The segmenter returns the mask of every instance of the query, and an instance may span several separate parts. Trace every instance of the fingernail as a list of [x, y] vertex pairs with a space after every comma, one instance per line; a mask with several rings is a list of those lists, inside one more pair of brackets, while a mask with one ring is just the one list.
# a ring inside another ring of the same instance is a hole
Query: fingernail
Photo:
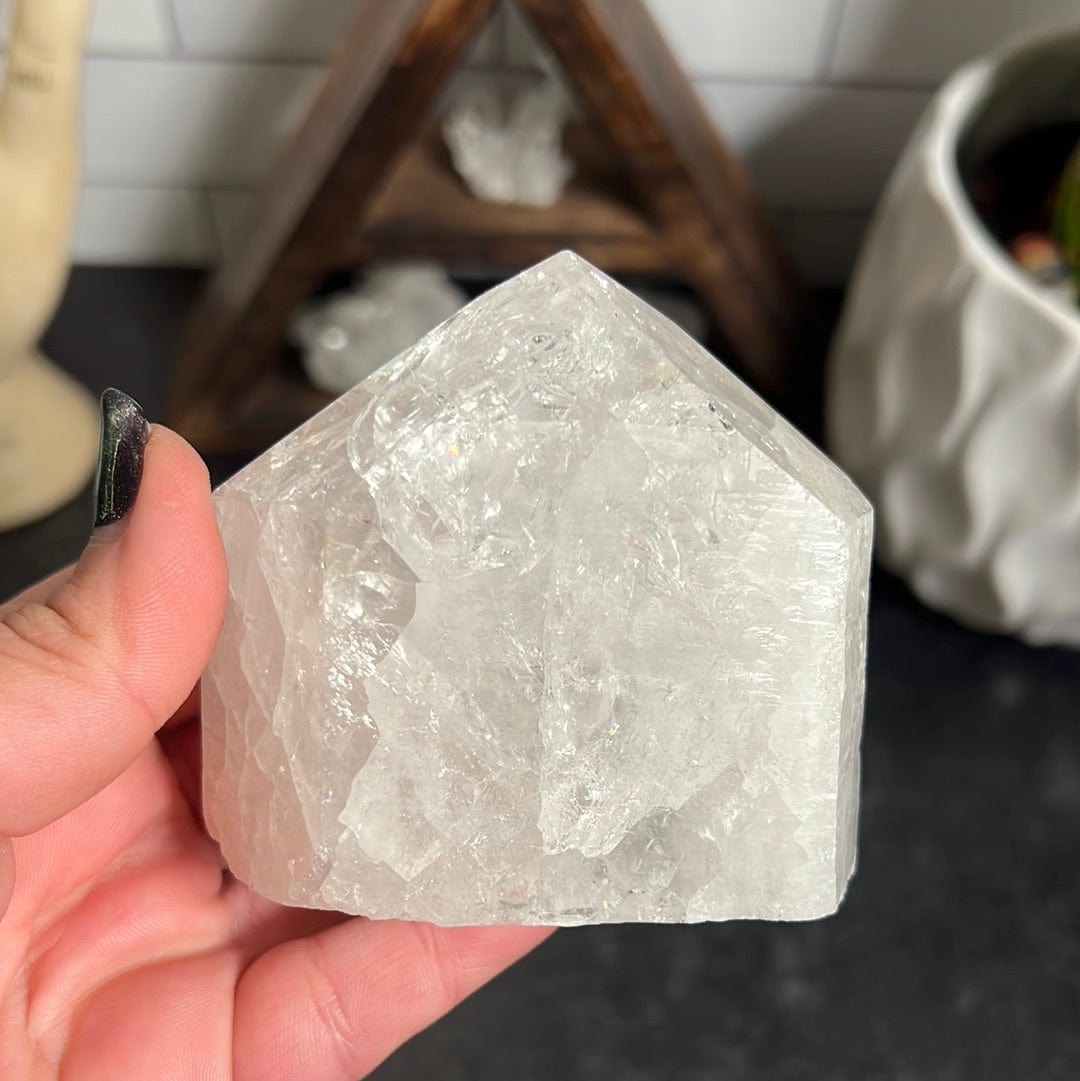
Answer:
[[136, 499], [142, 475], [144, 450], [149, 434], [149, 427], [142, 409], [132, 398], [118, 390], [109, 387], [101, 397], [102, 426], [100, 458], [96, 487], [94, 528], [103, 527], [120, 521], [129, 513]]

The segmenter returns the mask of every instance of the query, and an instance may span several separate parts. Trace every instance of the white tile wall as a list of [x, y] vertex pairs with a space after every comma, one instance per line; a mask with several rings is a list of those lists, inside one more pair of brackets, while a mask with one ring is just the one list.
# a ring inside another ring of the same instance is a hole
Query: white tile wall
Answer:
[[870, 210], [911, 130], [930, 97], [927, 92], [709, 82], [700, 85], [700, 91], [717, 124], [742, 155], [767, 202], [778, 208], [858, 212]]
[[328, 56], [357, 5], [356, 0], [218, 0], [172, 0], [181, 42], [186, 52], [196, 56], [236, 59], [321, 60]]
[[172, 50], [175, 45], [167, 5], [160, 0], [97, 0], [89, 31], [90, 48], [96, 51], [120, 54], [159, 54]]
[[172, 188], [144, 189], [103, 188], [88, 186], [83, 189], [74, 245], [77, 258], [83, 262], [109, 264], [205, 264], [217, 258], [218, 249], [207, 211], [206, 196], [196, 191]]
[[[376, 0], [171, 0], [182, 45], [187, 55], [218, 58], [323, 61], [332, 53], [348, 23], [364, 2], [380, 2]], [[501, 61], [501, 29], [493, 26], [480, 44], [475, 60], [489, 62]]]
[[[831, 49], [831, 31], [838, 0], [647, 0], [643, 0], [685, 68], [695, 77], [749, 78], [807, 80], [818, 75]], [[528, 22], [511, 2], [506, 11], [505, 45], [507, 62], [515, 66], [530, 65], [541, 45]]]
[[86, 154], [86, 180], [93, 185], [161, 186], [254, 184], [264, 175], [280, 145], [302, 119], [322, 79], [322, 68], [315, 66], [204, 61], [91, 59], [88, 63], [85, 102]]
[[831, 72], [832, 77], [841, 80], [856, 80], [872, 83], [935, 83], [968, 59], [990, 50], [1013, 36], [1067, 24], [1080, 25], [1080, 0], [845, 0]]
[[695, 76], [732, 79], [809, 80], [818, 75], [826, 55], [834, 0], [648, 0], [649, 8], [683, 64]]
[[[1015, 33], [1080, 19], [1080, 0], [645, 0], [695, 80], [710, 113], [746, 159], [766, 199], [773, 206], [796, 257], [816, 279], [839, 280], [847, 272], [868, 211], [931, 90], [955, 65]], [[90, 37], [86, 95], [86, 186], [76, 242], [76, 258], [88, 261], [202, 262], [234, 244], [250, 197], [288, 133], [298, 124], [342, 28], [360, 4], [393, 0], [98, 0]], [[528, 65], [536, 54], [520, 18], [500, 17], [484, 36], [472, 60], [483, 65]], [[13, 0], [0, 0], [1, 26]]]

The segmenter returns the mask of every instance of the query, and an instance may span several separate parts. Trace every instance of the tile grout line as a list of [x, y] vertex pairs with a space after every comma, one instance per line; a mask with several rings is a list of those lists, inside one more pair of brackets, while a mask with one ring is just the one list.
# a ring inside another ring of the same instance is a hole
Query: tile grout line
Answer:
[[170, 40], [169, 56], [176, 58], [184, 55], [183, 43], [180, 31], [179, 22], [172, 0], [155, 0], [163, 19], [163, 23]]
[[823, 83], [829, 83], [833, 72], [841, 33], [842, 24], [847, 12], [848, 0], [832, 0], [826, 11], [821, 46], [816, 67], [819, 80]]
[[750, 87], [766, 89], [827, 90], [892, 93], [931, 94], [937, 89], [937, 82], [901, 81], [894, 80], [879, 82], [868, 80], [851, 79], [823, 81], [815, 78], [781, 78], [749, 77], [734, 75], [699, 75], [691, 75], [691, 81], [702, 86], [717, 86]]
[[248, 179], [223, 178], [219, 180], [211, 176], [202, 175], [179, 178], [174, 181], [158, 179], [130, 179], [102, 174], [94, 174], [84, 171], [82, 182], [82, 188], [123, 191], [194, 192], [204, 188], [210, 191], [245, 193], [257, 191], [264, 182], [265, 173]]
[[[141, 183], [104, 183], [88, 181], [81, 185], [82, 191], [149, 192], [165, 194], [192, 195], [200, 199], [204, 198], [211, 214], [216, 239], [220, 242], [220, 233], [217, 216], [213, 212], [212, 196], [216, 193], [231, 195], [250, 196], [257, 194], [260, 186], [257, 182], [249, 184], [219, 183], [208, 182], [204, 177], [184, 183], [164, 184], [151, 182]], [[802, 206], [785, 202], [770, 205], [770, 211], [777, 214], [793, 214], [818, 218], [861, 219], [871, 212], [872, 206], [855, 205], [839, 207]]]
[[[705, 86], [722, 85], [785, 89], [828, 89], [872, 92], [931, 93], [937, 89], [939, 80], [877, 80], [866, 78], [825, 79], [821, 78], [762, 74], [758, 75], [695, 71], [687, 72], [691, 82]], [[186, 53], [173, 55], [150, 51], [89, 49], [85, 61], [99, 60], [120, 63], [148, 63], [183, 67], [203, 64], [234, 68], [257, 68], [274, 67], [311, 73], [328, 70], [326, 63], [314, 57], [304, 59], [281, 57]], [[462, 70], [493, 73], [530, 74], [536, 70], [525, 65], [511, 65], [496, 63], [479, 63], [474, 65], [463, 66]]]
[[[792, 76], [781, 76], [688, 72], [689, 81], [703, 86], [722, 85], [768, 89], [837, 90], [895, 93], [932, 94], [938, 87], [940, 81], [855, 79], [825, 80]], [[314, 59], [305, 60], [246, 56], [232, 57], [225, 55], [187, 54], [172, 56], [160, 53], [95, 50], [87, 52], [86, 61], [101, 60], [119, 63], [154, 63], [180, 67], [204, 64], [238, 68], [276, 67], [312, 73], [326, 70], [326, 64]], [[525, 66], [482, 63], [464, 67], [460, 70], [497, 74], [532, 74], [536, 69]]]
[[[830, 81], [792, 76], [746, 75], [736, 74], [688, 72], [690, 82], [702, 85], [725, 85], [798, 90], [827, 89], [875, 92], [932, 93], [937, 89], [938, 81], [876, 81], [868, 79], [847, 79]], [[204, 64], [238, 68], [276, 67], [312, 73], [327, 70], [327, 65], [317, 60], [277, 59], [262, 57], [232, 57], [224, 55], [185, 54], [180, 56], [169, 56], [158, 53], [143, 53], [95, 50], [87, 54], [86, 59], [121, 63], [130, 62], [155, 63], [179, 67]], [[527, 66], [481, 63], [463, 67], [459, 70], [496, 74], [534, 74], [536, 69]]]
[[142, 52], [103, 48], [87, 49], [85, 60], [128, 61], [144, 61], [177, 66], [205, 64], [238, 67], [275, 67], [302, 70], [325, 70], [329, 67], [325, 59], [272, 58], [260, 56], [240, 56], [225, 54], [202, 54], [185, 52], [174, 54], [158, 52]]

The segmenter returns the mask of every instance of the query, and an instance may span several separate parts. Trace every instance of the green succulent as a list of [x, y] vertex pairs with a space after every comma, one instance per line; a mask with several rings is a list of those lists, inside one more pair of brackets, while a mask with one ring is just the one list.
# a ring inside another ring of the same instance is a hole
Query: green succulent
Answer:
[[1074, 280], [1080, 288], [1080, 141], [1078, 141], [1067, 162], [1060, 181], [1053, 208], [1052, 229], [1055, 242], [1070, 269]]

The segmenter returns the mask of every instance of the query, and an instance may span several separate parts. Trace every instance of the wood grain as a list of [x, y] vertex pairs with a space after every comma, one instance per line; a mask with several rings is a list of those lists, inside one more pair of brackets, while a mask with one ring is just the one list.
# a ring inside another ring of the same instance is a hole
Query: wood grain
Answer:
[[275, 359], [291, 315], [316, 286], [327, 269], [342, 262], [343, 224], [362, 214], [391, 166], [425, 127], [435, 97], [491, 14], [493, 0], [397, 0], [364, 4], [344, 38], [321, 93], [297, 135], [278, 162], [260, 196], [245, 243], [212, 279], [182, 342], [170, 412], [171, 421], [183, 430], [186, 413], [196, 407], [203, 413], [211, 403], [223, 424], [260, 369]]
[[559, 202], [549, 208], [491, 204], [474, 198], [455, 174], [438, 124], [432, 125], [392, 171], [366, 220], [358, 221], [355, 249], [347, 259], [350, 266], [373, 259], [435, 257], [453, 270], [494, 269], [513, 271], [572, 245], [578, 253], [611, 271], [673, 273], [662, 238], [653, 228], [619, 170], [618, 161], [602, 131], [581, 122], [568, 128], [564, 140], [565, 150], [575, 163], [575, 172]]
[[799, 324], [801, 292], [741, 165], [725, 148], [688, 81], [640, 0], [520, 0], [521, 9], [554, 50], [593, 121], [568, 130], [565, 144], [579, 167], [561, 202], [546, 210], [491, 205], [474, 199], [453, 172], [432, 115], [439, 93], [492, 12], [494, 0], [378, 0], [364, 4], [343, 42], [323, 91], [262, 193], [249, 237], [237, 256], [214, 276], [182, 342], [170, 421], [202, 447], [265, 437], [274, 426], [322, 400], [303, 395], [278, 369], [289, 317], [329, 274], [382, 258], [435, 258], [456, 270], [515, 271], [567, 247], [608, 271], [659, 274], [684, 280], [696, 290], [733, 360], [758, 389], [786, 408], [800, 383], [791, 362], [794, 335]]
[[610, 136], [642, 201], [667, 239], [673, 256], [716, 318], [756, 386], [768, 395], [781, 396], [789, 382], [787, 366], [799, 292], [792, 273], [741, 164], [725, 149], [694, 90], [640, 0], [521, 0], [520, 8], [553, 49], [582, 98]]

